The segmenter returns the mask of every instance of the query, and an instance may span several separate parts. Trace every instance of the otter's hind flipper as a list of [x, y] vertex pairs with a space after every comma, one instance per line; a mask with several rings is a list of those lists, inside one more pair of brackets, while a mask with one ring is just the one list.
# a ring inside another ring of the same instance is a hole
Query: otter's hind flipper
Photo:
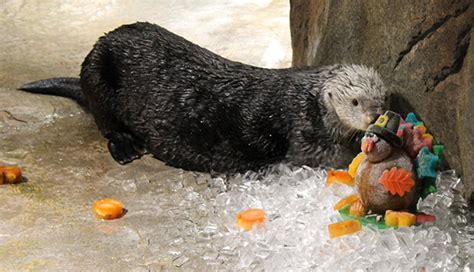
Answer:
[[82, 106], [87, 108], [87, 103], [85, 98], [81, 90], [79, 78], [72, 78], [65, 77], [61, 78], [54, 78], [42, 80], [35, 81], [24, 85], [19, 88], [20, 90], [32, 93], [53, 95], [71, 98], [77, 102]]
[[141, 158], [143, 155], [148, 153], [141, 142], [131, 135], [127, 133], [112, 132], [106, 135], [106, 137], [109, 140], [108, 145], [108, 149], [114, 160], [123, 165], [132, 162], [133, 160]]

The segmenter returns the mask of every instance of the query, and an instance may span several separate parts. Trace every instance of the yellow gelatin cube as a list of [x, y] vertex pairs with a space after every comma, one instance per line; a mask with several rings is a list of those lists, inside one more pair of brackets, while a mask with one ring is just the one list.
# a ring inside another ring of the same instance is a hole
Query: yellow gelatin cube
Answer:
[[328, 229], [330, 238], [332, 239], [357, 232], [361, 230], [361, 225], [359, 221], [355, 220], [346, 220], [344, 221], [328, 225]]
[[348, 171], [349, 175], [353, 178], [355, 178], [356, 174], [357, 174], [357, 170], [361, 162], [365, 159], [366, 155], [362, 152], [361, 152], [354, 158], [349, 166]]
[[433, 136], [430, 134], [426, 133], [425, 132], [422, 136], [423, 139], [428, 138], [433, 139]]
[[387, 210], [385, 214], [385, 218], [384, 218], [386, 226], [398, 226], [398, 218], [395, 211]]
[[334, 184], [332, 183], [336, 182], [352, 186], [354, 185], [354, 179], [348, 172], [344, 171], [335, 171], [329, 170], [327, 176], [327, 180], [326, 184], [329, 185]]
[[413, 214], [406, 212], [402, 212], [400, 216], [399, 217], [398, 222], [398, 226], [400, 227], [407, 226], [411, 226], [415, 224], [416, 222], [416, 216]]
[[419, 125], [415, 126], [415, 130], [417, 128], [421, 129], [422, 133], [425, 134], [427, 130], [427, 128], [423, 125]]
[[415, 224], [416, 222], [416, 217], [414, 214], [406, 212], [399, 212], [388, 210], [387, 210], [385, 214], [385, 224], [389, 226], [396, 226], [400, 227], [407, 226], [411, 226]]
[[359, 199], [358, 195], [354, 194], [340, 200], [334, 207], [334, 210], [339, 210], [343, 208], [347, 205], [351, 205], [351, 204]]

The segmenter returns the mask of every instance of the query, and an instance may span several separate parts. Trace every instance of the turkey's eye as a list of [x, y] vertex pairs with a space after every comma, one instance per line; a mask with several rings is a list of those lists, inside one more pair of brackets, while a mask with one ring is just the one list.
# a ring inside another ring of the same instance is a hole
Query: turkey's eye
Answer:
[[359, 103], [357, 99], [353, 99], [352, 102], [353, 105], [356, 106], [359, 104]]

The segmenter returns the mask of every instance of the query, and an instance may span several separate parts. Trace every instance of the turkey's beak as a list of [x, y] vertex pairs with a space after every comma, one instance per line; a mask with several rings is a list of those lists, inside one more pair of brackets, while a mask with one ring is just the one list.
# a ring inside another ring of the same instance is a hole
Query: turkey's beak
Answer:
[[373, 149], [375, 144], [373, 140], [371, 139], [365, 139], [363, 143], [362, 144], [361, 149], [365, 154], [370, 153]]

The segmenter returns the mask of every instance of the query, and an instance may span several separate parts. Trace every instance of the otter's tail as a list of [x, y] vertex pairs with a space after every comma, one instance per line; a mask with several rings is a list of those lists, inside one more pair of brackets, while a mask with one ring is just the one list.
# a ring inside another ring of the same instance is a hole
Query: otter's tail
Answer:
[[52, 78], [50, 79], [40, 80], [29, 83], [22, 86], [18, 89], [28, 92], [33, 93], [53, 95], [65, 97], [70, 98], [74, 100], [83, 107], [87, 108], [87, 103], [85, 98], [81, 90], [79, 78]]

